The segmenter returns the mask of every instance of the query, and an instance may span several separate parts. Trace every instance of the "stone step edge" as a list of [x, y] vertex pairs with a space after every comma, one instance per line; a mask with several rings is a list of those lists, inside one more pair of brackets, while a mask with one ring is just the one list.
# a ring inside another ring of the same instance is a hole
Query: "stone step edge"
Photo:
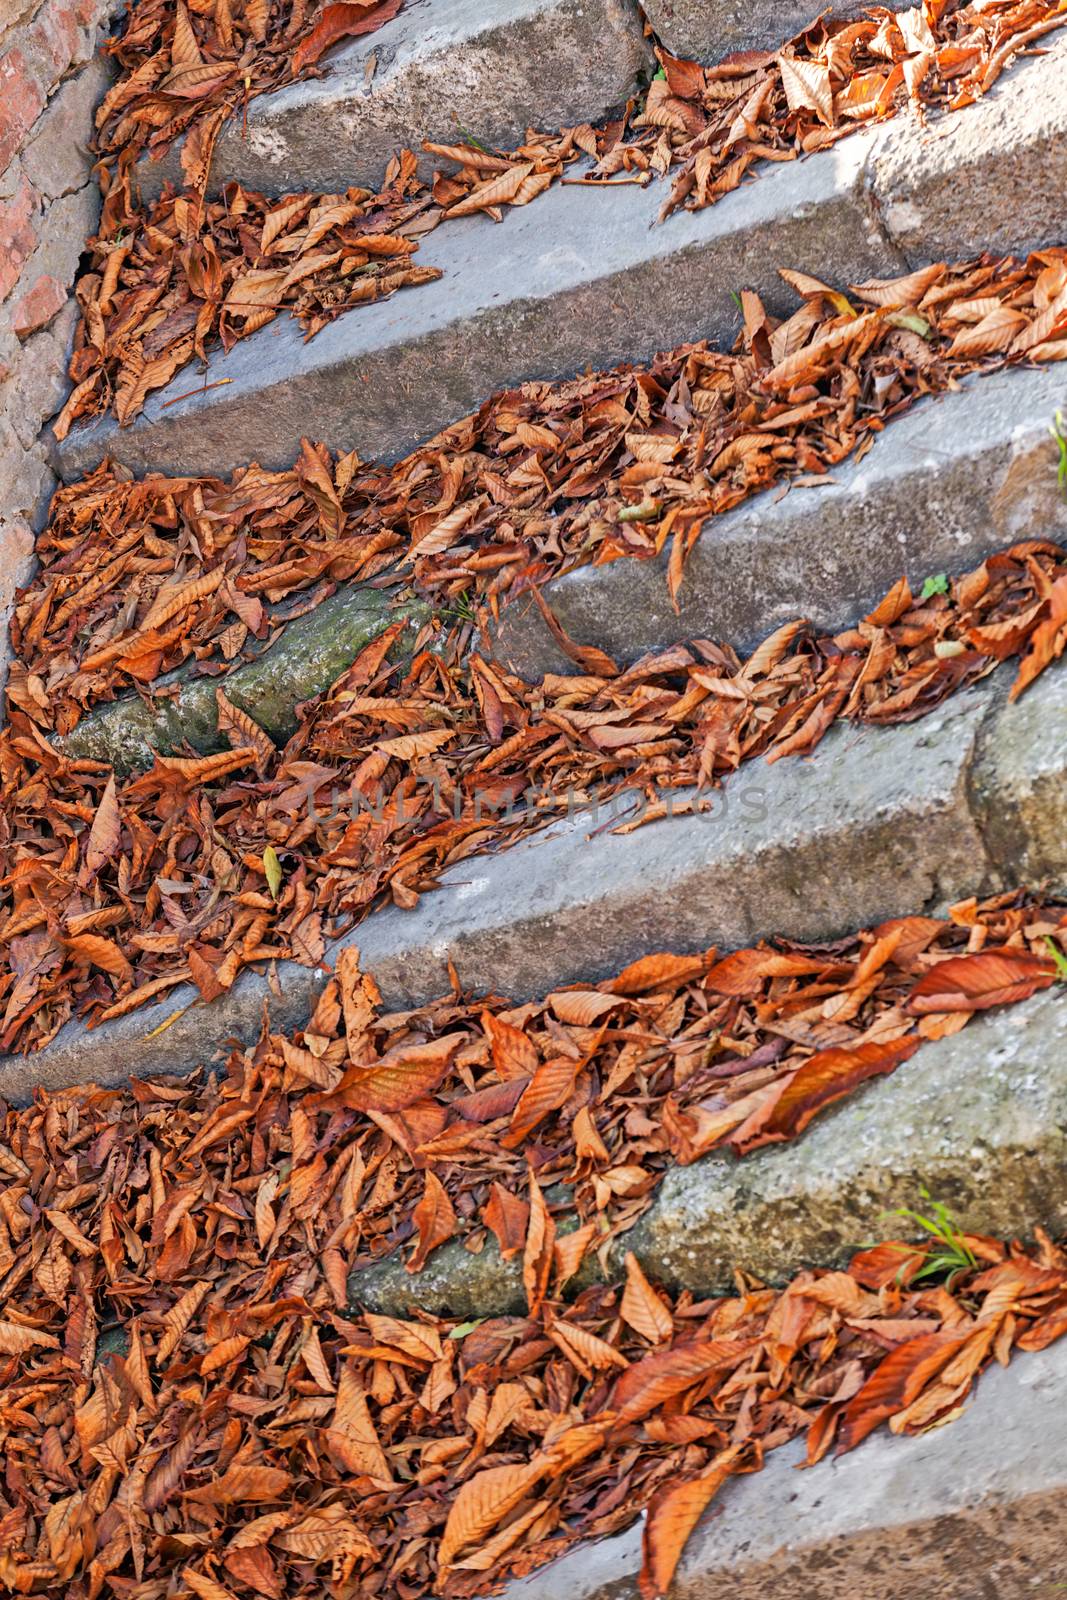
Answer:
[[[667, 588], [667, 552], [660, 558], [581, 566], [545, 585], [541, 592], [569, 636], [628, 665], [647, 651], [698, 637], [724, 641], [745, 654], [781, 623], [803, 615], [819, 629], [835, 632], [875, 605], [903, 574], [918, 594], [926, 577], [969, 570], [995, 551], [1024, 538], [1067, 539], [1067, 499], [1057, 481], [1058, 451], [1049, 433], [1056, 411], [1067, 403], [1067, 367], [1053, 365], [974, 374], [956, 391], [922, 400], [876, 435], [864, 458], [836, 467], [823, 484], [782, 492], [778, 484], [718, 517], [709, 518], [688, 559], [675, 611]], [[573, 671], [573, 665], [555, 643], [539, 608], [525, 595], [503, 609], [497, 626], [487, 630], [483, 647], [521, 677], [534, 681], [547, 672]]]
[[[883, 729], [837, 724], [810, 759], [750, 763], [710, 797], [711, 812], [671, 816], [623, 835], [606, 831], [617, 811], [560, 820], [501, 852], [456, 863], [414, 909], [380, 908], [326, 953], [332, 963], [341, 945], [355, 945], [391, 1007], [419, 1006], [448, 988], [447, 963], [453, 961], [465, 989], [527, 998], [569, 981], [599, 981], [649, 950], [741, 946], [767, 935], [816, 940], [996, 888], [1067, 880], [1067, 742], [1048, 739], [1067, 706], [1067, 661], [1049, 669], [1016, 705], [1005, 704], [1013, 663], [916, 722]], [[87, 1081], [118, 1085], [131, 1073], [182, 1072], [220, 1057], [228, 1038], [253, 1041], [267, 1003], [275, 1031], [302, 1027], [330, 973], [284, 961], [273, 973], [245, 973], [229, 993], [206, 1007], [191, 985], [180, 985], [149, 1006], [91, 1030], [70, 1022], [42, 1052], [0, 1060], [0, 1090], [10, 1100], [28, 1099], [38, 1084], [54, 1089]]]
[[[442, 279], [343, 316], [307, 343], [292, 318], [280, 319], [209, 361], [212, 385], [189, 388], [188, 371], [149, 399], [144, 414], [123, 430], [107, 418], [76, 427], [54, 452], [57, 469], [66, 479], [95, 466], [108, 450], [132, 469], [226, 473], [237, 457], [269, 467], [289, 464], [307, 433], [336, 449], [357, 447], [364, 458], [396, 459], [479, 405], [486, 394], [535, 378], [552, 378], [646, 358], [691, 338], [733, 341], [738, 315], [730, 291], [741, 285], [760, 291], [772, 311], [786, 313], [795, 304], [776, 272], [780, 264], [845, 283], [902, 272], [921, 259], [961, 259], [987, 248], [1025, 250], [1054, 241], [1059, 195], [1067, 184], [1067, 42], [1054, 35], [1044, 58], [1018, 62], [981, 101], [924, 132], [906, 118], [843, 140], [830, 154], [774, 167], [706, 211], [677, 213], [660, 228], [651, 227], [663, 194], [629, 185], [608, 192], [558, 185], [498, 226], [485, 216], [437, 230], [424, 240], [419, 260], [443, 271]], [[961, 189], [983, 196], [981, 208], [956, 204]]]
[[[1067, 1227], [1067, 1064], [1061, 1044], [1067, 1020], [1067, 989], [1058, 985], [1028, 1001], [975, 1017], [960, 1034], [925, 1044], [889, 1078], [874, 1080], [818, 1117], [798, 1139], [739, 1158], [717, 1150], [689, 1166], [669, 1167], [647, 1212], [611, 1243], [603, 1269], [598, 1256], [588, 1257], [568, 1293], [604, 1278], [611, 1282], [623, 1277], [625, 1252], [633, 1250], [650, 1280], [700, 1296], [729, 1293], [736, 1268], [779, 1286], [809, 1265], [840, 1266], [866, 1244], [915, 1232], [891, 1214], [896, 1207], [922, 1208], [923, 1189], [945, 1204], [964, 1231], [1001, 1237], [1029, 1235], [1037, 1224], [1057, 1234]], [[349, 1276], [350, 1305], [401, 1317], [416, 1308], [437, 1316], [520, 1315], [525, 1307], [521, 1257], [502, 1261], [494, 1235], [475, 1256], [457, 1240], [441, 1246], [418, 1274], [408, 1274], [400, 1252]], [[565, 1188], [549, 1193], [562, 1233], [577, 1225]]]
[[[696, 637], [714, 638], [746, 653], [782, 623], [802, 615], [817, 628], [836, 631], [876, 604], [904, 572], [917, 594], [930, 574], [956, 576], [1012, 542], [1031, 537], [1067, 539], [1067, 498], [1058, 485], [1057, 454], [1049, 424], [1067, 393], [1067, 369], [1051, 366], [974, 374], [957, 392], [918, 402], [912, 411], [891, 420], [860, 462], [846, 462], [821, 486], [782, 494], [778, 484], [707, 524], [689, 557], [676, 611], [667, 590], [667, 557], [582, 566], [546, 584], [543, 592], [566, 632], [581, 643], [598, 645], [625, 666], [647, 652]], [[357, 581], [287, 626], [264, 655], [215, 679], [193, 679], [153, 710], [139, 694], [124, 695], [91, 711], [58, 745], [71, 756], [112, 762], [121, 777], [150, 765], [155, 751], [170, 754], [186, 741], [204, 755], [225, 746], [217, 731], [215, 681], [281, 745], [295, 730], [294, 708], [326, 690], [369, 640], [400, 615], [417, 622], [430, 614], [419, 602], [393, 602], [384, 591]], [[507, 606], [477, 646], [530, 682], [550, 671], [572, 673], [573, 665], [556, 644], [538, 607], [526, 595]], [[952, 440], [947, 457], [936, 440]]]
[[[1067, 1404], [1067, 1340], [1061, 1339], [1040, 1353], [1016, 1353], [1007, 1368], [989, 1367], [953, 1422], [918, 1435], [893, 1436], [883, 1427], [855, 1451], [799, 1472], [805, 1449], [802, 1438], [769, 1454], [761, 1472], [728, 1480], [691, 1535], [670, 1591], [673, 1600], [769, 1600], [838, 1600], [849, 1594], [872, 1600], [973, 1600], [980, 1595], [1003, 1600], [1028, 1600], [1062, 1590], [1067, 1579], [1067, 1553], [1061, 1533], [1067, 1505], [1067, 1430], [1049, 1425]], [[507, 1600], [637, 1600], [643, 1517], [622, 1533], [581, 1546], [498, 1592]]]
[[[478, 7], [456, 5], [454, 0], [426, 0], [405, 6], [387, 25], [324, 56], [319, 73], [252, 100], [245, 119], [233, 117], [216, 140], [211, 167], [212, 192], [231, 180], [269, 194], [303, 190], [340, 193], [352, 185], [378, 189], [392, 155], [405, 146], [421, 153], [423, 139], [446, 143], [462, 141], [465, 129], [490, 148], [516, 148], [530, 126], [557, 128], [601, 119], [624, 104], [657, 67], [636, 0], [486, 0]], [[182, 185], [178, 142], [158, 161], [142, 157], [134, 174], [144, 196], [155, 198], [166, 180]], [[423, 156], [422, 164], [428, 177], [435, 161]]]

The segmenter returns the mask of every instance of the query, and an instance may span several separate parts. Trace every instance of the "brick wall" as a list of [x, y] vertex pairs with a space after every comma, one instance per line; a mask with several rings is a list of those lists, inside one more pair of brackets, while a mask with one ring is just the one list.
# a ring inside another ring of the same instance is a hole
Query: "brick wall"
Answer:
[[0, 690], [7, 670], [6, 622], [13, 590], [31, 574], [33, 531], [39, 527], [55, 484], [38, 434], [66, 397], [66, 360], [76, 318], [71, 290], [85, 238], [95, 229], [100, 205], [87, 150], [95, 107], [107, 84], [106, 67], [96, 52], [120, 0], [0, 0]]

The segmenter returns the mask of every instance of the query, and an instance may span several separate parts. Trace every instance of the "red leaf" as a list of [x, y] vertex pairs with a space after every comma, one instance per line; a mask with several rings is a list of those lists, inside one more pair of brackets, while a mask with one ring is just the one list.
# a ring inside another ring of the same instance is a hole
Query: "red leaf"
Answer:
[[367, 34], [375, 31], [396, 16], [401, 7], [402, 0], [382, 0], [377, 4], [346, 3], [342, 2], [326, 6], [313, 30], [301, 43], [292, 56], [292, 72], [294, 78], [298, 77], [307, 67], [317, 61], [328, 48], [343, 38]]
[[939, 1372], [966, 1342], [969, 1335], [943, 1331], [915, 1338], [893, 1350], [880, 1364], [845, 1408], [842, 1418], [837, 1454], [842, 1454], [854, 1448], [882, 1422], [907, 1406], [917, 1397], [928, 1380]]
[[852, 1048], [834, 1047], [818, 1052], [794, 1072], [765, 1111], [761, 1108], [728, 1143], [739, 1156], [769, 1143], [782, 1142], [799, 1134], [823, 1107], [852, 1093], [860, 1084], [874, 1076], [891, 1073], [920, 1047], [921, 1038], [912, 1035], [890, 1042], [870, 1041]]
[[418, 1241], [415, 1251], [406, 1263], [407, 1270], [412, 1273], [420, 1271], [433, 1251], [453, 1236], [457, 1226], [456, 1215], [447, 1192], [432, 1171], [427, 1171], [423, 1195], [413, 1209], [412, 1216], [418, 1231]]
[[1028, 998], [1039, 990], [1049, 987], [1056, 978], [1056, 968], [1052, 962], [1020, 949], [1002, 949], [946, 959], [928, 971], [915, 986], [907, 1002], [907, 1009], [914, 1014], [975, 1011]]

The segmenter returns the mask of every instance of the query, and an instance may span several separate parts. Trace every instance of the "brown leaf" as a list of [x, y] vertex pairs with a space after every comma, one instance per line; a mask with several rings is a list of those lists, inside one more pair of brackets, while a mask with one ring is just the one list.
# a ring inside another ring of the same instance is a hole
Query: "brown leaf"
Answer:
[[523, 1250], [527, 1235], [530, 1212], [529, 1204], [505, 1189], [499, 1182], [494, 1181], [491, 1187], [489, 1198], [483, 1209], [483, 1220], [496, 1236], [503, 1260], [510, 1259]]
[[101, 797], [87, 838], [84, 862], [84, 883], [88, 884], [104, 865], [118, 855], [121, 835], [121, 820], [117, 801], [115, 775], [111, 773]]
[[824, 1107], [850, 1094], [862, 1083], [875, 1076], [891, 1073], [918, 1050], [922, 1040], [914, 1034], [886, 1042], [870, 1041], [851, 1047], [834, 1047], [818, 1052], [788, 1077], [780, 1092], [764, 1107], [760, 1107], [728, 1143], [739, 1156], [770, 1143], [779, 1142], [796, 1137]]
[[625, 1322], [639, 1334], [654, 1344], [672, 1337], [674, 1324], [670, 1311], [650, 1285], [635, 1255], [629, 1250], [625, 1256], [626, 1282], [620, 1307], [620, 1314]]
[[563, 1106], [574, 1092], [579, 1063], [568, 1057], [556, 1057], [540, 1065], [521, 1095], [515, 1107], [508, 1132], [500, 1141], [505, 1149], [517, 1149], [549, 1114]]
[[330, 47], [342, 39], [374, 32], [397, 15], [404, 0], [354, 0], [339, 0], [339, 3], [327, 5], [319, 14], [316, 24], [294, 52], [292, 59], [292, 77], [298, 77]]
[[927, 971], [914, 987], [906, 1003], [907, 1009], [914, 1014], [975, 1011], [1028, 998], [1038, 991], [1048, 987], [1057, 979], [1054, 962], [1021, 949], [1007, 948], [945, 959]]
[[688, 1539], [704, 1510], [734, 1469], [734, 1465], [745, 1444], [733, 1444], [718, 1455], [707, 1470], [698, 1477], [679, 1484], [670, 1484], [656, 1492], [650, 1503], [642, 1536], [642, 1565], [637, 1585], [643, 1600], [657, 1600], [667, 1592]]
[[552, 1267], [557, 1226], [549, 1213], [540, 1187], [531, 1171], [529, 1178], [530, 1212], [523, 1262], [523, 1281], [530, 1316], [536, 1315], [544, 1299]]
[[842, 1454], [854, 1448], [881, 1423], [912, 1402], [931, 1378], [936, 1376], [966, 1342], [968, 1335], [945, 1330], [913, 1339], [891, 1351], [844, 1409], [838, 1437], [837, 1454]]
[[418, 1246], [405, 1264], [408, 1272], [415, 1273], [422, 1269], [432, 1251], [452, 1237], [457, 1228], [457, 1218], [447, 1192], [432, 1171], [427, 1171], [422, 1196], [413, 1208], [412, 1217], [418, 1232]]
[[456, 1052], [464, 1041], [464, 1035], [453, 1035], [417, 1045], [399, 1047], [371, 1066], [350, 1068], [336, 1087], [315, 1103], [324, 1106], [346, 1106], [355, 1111], [375, 1110], [390, 1113], [404, 1110], [433, 1091], [446, 1075]]

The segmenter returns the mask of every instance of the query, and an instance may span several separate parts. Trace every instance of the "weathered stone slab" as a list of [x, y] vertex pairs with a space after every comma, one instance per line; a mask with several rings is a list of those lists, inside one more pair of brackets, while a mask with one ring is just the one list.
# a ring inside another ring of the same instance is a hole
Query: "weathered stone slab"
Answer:
[[[405, 146], [420, 152], [423, 139], [456, 144], [468, 133], [489, 147], [513, 148], [522, 142], [528, 127], [552, 129], [601, 118], [625, 101], [656, 65], [634, 0], [426, 0], [404, 6], [396, 18], [374, 33], [337, 48], [320, 63], [322, 73], [250, 102], [246, 128], [234, 118], [215, 144], [211, 180], [216, 189], [229, 180], [272, 194], [306, 188], [335, 193], [354, 185], [377, 188], [391, 155]], [[143, 194], [157, 195], [164, 179], [182, 182], [177, 145], [159, 162], [141, 161], [138, 172]]]
[[[724, 640], [746, 652], [780, 622], [805, 615], [819, 628], [835, 630], [872, 607], [904, 573], [917, 593], [927, 575], [967, 571], [992, 552], [1025, 537], [1067, 538], [1067, 499], [1057, 484], [1057, 451], [1048, 431], [1056, 409], [1067, 406], [1067, 368], [1055, 366], [974, 376], [960, 390], [923, 403], [890, 424], [861, 461], [837, 468], [822, 487], [794, 490], [781, 499], [776, 488], [707, 523], [689, 558], [675, 613], [667, 591], [666, 560], [617, 562], [577, 569], [549, 585], [544, 594], [567, 632], [629, 663], [648, 650], [696, 636]], [[533, 680], [547, 670], [572, 670], [533, 603], [525, 597], [503, 611], [490, 648], [519, 674]]]
[[[1067, 1584], [1067, 1550], [1062, 1533], [1067, 1504], [1067, 1430], [1056, 1424], [1067, 1405], [1067, 1339], [1042, 1352], [1016, 1355], [1007, 1369], [993, 1367], [980, 1378], [976, 1395], [952, 1424], [915, 1436], [896, 1437], [881, 1429], [850, 1454], [803, 1472], [804, 1444], [798, 1440], [768, 1455], [763, 1472], [728, 1480], [692, 1535], [670, 1590], [672, 1600], [842, 1600], [845, 1595], [880, 1600], [1030, 1600], [1061, 1592]], [[637, 1600], [642, 1522], [616, 1536], [578, 1548], [528, 1578], [505, 1586], [502, 1600]]]
[[[534, 378], [552, 378], [648, 357], [687, 339], [733, 340], [739, 320], [731, 292], [745, 285], [761, 292], [772, 309], [791, 310], [796, 303], [777, 275], [781, 264], [844, 283], [901, 271], [906, 259], [881, 214], [888, 208], [910, 250], [913, 214], [923, 220], [927, 185], [934, 193], [953, 183], [938, 141], [947, 136], [962, 162], [961, 183], [980, 159], [998, 215], [978, 217], [969, 201], [938, 233], [938, 249], [951, 257], [975, 248], [974, 235], [998, 229], [1024, 250], [1049, 238], [1057, 212], [1014, 202], [1015, 193], [1060, 194], [1067, 176], [1067, 94], [1045, 92], [1067, 59], [1055, 34], [1047, 58], [1020, 62], [981, 104], [935, 124], [929, 134], [897, 124], [860, 132], [821, 155], [797, 164], [774, 164], [710, 210], [678, 213], [660, 227], [652, 226], [665, 191], [661, 185], [599, 189], [559, 186], [496, 225], [488, 217], [461, 219], [428, 235], [417, 259], [442, 269], [444, 278], [343, 316], [306, 344], [298, 324], [286, 316], [209, 361], [209, 388], [191, 382], [188, 367], [154, 396], [132, 426], [119, 430], [110, 418], [77, 428], [54, 452], [58, 470], [68, 479], [94, 466], [108, 451], [136, 470], [227, 472], [236, 458], [288, 466], [305, 434], [368, 456], [394, 460], [482, 402], [488, 392]], [[1024, 109], [1033, 95], [1051, 104], [1037, 137], [1025, 136]], [[1021, 132], [1013, 147], [989, 122], [991, 104]], [[894, 129], [899, 155], [879, 173], [876, 157]], [[950, 127], [970, 121], [975, 131], [965, 140]]]
[[[920, 1207], [924, 1186], [971, 1232], [1027, 1237], [1038, 1224], [1058, 1233], [1067, 1227], [1067, 990], [1059, 986], [1022, 1004], [974, 1019], [961, 1034], [926, 1044], [888, 1080], [874, 1081], [815, 1121], [795, 1143], [767, 1147], [742, 1160], [720, 1152], [667, 1173], [648, 1212], [613, 1246], [608, 1275], [622, 1274], [624, 1251], [633, 1249], [651, 1280], [703, 1294], [729, 1291], [736, 1266], [770, 1283], [783, 1283], [805, 1266], [842, 1264], [867, 1242], [908, 1235], [908, 1226], [890, 1214], [896, 1206]], [[520, 1260], [503, 1262], [492, 1236], [479, 1256], [470, 1256], [459, 1243], [443, 1246], [415, 1276], [396, 1257], [350, 1277], [352, 1302], [397, 1315], [413, 1305], [458, 1316], [513, 1313], [524, 1305]]]
[[[392, 907], [374, 913], [343, 942], [357, 945], [390, 1006], [419, 1005], [447, 988], [449, 959], [467, 988], [529, 998], [561, 983], [603, 978], [638, 956], [659, 949], [731, 948], [774, 934], [813, 939], [838, 936], [858, 926], [1016, 883], [1031, 844], [1018, 828], [1035, 827], [1034, 850], [1056, 881], [1067, 882], [1067, 829], [1044, 821], [1047, 798], [1067, 791], [1055, 774], [1067, 770], [1067, 741], [1041, 739], [1041, 718], [1004, 705], [1011, 664], [992, 680], [960, 694], [920, 722], [886, 729], [836, 726], [811, 759], [750, 764], [711, 797], [709, 813], [668, 817], [623, 836], [608, 832], [612, 812], [563, 819], [498, 855], [457, 863], [411, 913]], [[93, 1031], [72, 1023], [39, 1055], [0, 1059], [0, 1084], [9, 1099], [28, 1098], [37, 1084], [55, 1087], [90, 1080], [121, 1083], [130, 1072], [182, 1072], [216, 1056], [229, 1035], [251, 1041], [259, 1030], [265, 1001], [280, 1031], [303, 1024], [328, 972], [280, 962], [277, 996], [263, 975], [249, 974], [211, 1006], [203, 1006], [194, 988], [180, 987], [154, 1005]], [[1039, 686], [1050, 728], [1061, 727], [1067, 708], [1067, 664], [1059, 664]], [[991, 786], [996, 762], [1013, 775], [1004, 808]], [[1026, 787], [1029, 760], [1034, 761], [1032, 805]]]
[[[835, 17], [856, 16], [865, 9], [870, 0], [839, 0], [831, 8], [819, 7], [814, 0], [643, 0], [643, 8], [661, 43], [675, 55], [712, 63], [737, 50], [774, 49], [814, 22], [822, 10], [831, 9]], [[913, 0], [886, 0], [887, 10], [905, 10]]]
[[1037, 63], [1020, 62], [989, 93], [963, 113], [946, 116], [922, 128], [911, 116], [888, 123], [871, 162], [869, 182], [887, 232], [912, 265], [989, 251], [995, 253], [1032, 249], [1064, 241], [1063, 198], [1067, 185], [1067, 27], [1035, 41], [1045, 53]]
[[56, 743], [70, 756], [110, 762], [121, 777], [150, 766], [156, 752], [167, 754], [187, 744], [204, 755], [230, 746], [218, 729], [216, 686], [222, 687], [228, 698], [262, 727], [276, 744], [283, 744], [297, 728], [296, 706], [322, 693], [352, 664], [363, 647], [401, 617], [416, 624], [429, 615], [429, 607], [414, 601], [396, 607], [385, 592], [366, 586], [353, 586], [343, 589], [285, 627], [272, 646], [256, 659], [221, 678], [185, 679], [174, 698], [148, 705], [139, 695], [108, 703], [84, 718], [70, 734]]
[[891, 272], [903, 259], [887, 249], [868, 208], [862, 180], [871, 136], [862, 133], [838, 146], [831, 160], [773, 166], [755, 181], [704, 212], [677, 214], [661, 227], [652, 226], [666, 191], [662, 185], [597, 188], [557, 186], [497, 224], [485, 216], [454, 220], [423, 239], [416, 261], [443, 269], [443, 278], [360, 308], [329, 325], [306, 344], [299, 324], [286, 315], [226, 352], [212, 350], [207, 382], [226, 384], [205, 390], [186, 369], [152, 397], [135, 423], [119, 430], [110, 418], [74, 428], [55, 453], [63, 477], [77, 476], [109, 452], [136, 470], [229, 472], [235, 459], [282, 467], [294, 460], [304, 434], [367, 457], [396, 458], [480, 404], [489, 392], [535, 377], [552, 378], [650, 356], [685, 339], [707, 337], [732, 342], [740, 323], [730, 290], [752, 285], [784, 310], [796, 301], [776, 275], [778, 262], [846, 281]]

